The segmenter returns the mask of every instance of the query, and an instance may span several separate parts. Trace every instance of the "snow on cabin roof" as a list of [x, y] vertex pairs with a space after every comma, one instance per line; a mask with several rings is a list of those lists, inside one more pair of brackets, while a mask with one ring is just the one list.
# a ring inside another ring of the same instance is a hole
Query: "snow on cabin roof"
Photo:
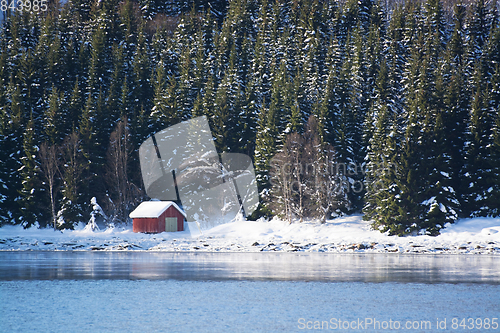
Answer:
[[186, 217], [186, 215], [183, 210], [179, 208], [179, 207], [175, 202], [171, 201], [149, 201], [147, 202], [143, 202], [133, 211], [129, 215], [130, 218], [156, 218], [160, 216], [163, 212], [173, 205], [180, 213]]

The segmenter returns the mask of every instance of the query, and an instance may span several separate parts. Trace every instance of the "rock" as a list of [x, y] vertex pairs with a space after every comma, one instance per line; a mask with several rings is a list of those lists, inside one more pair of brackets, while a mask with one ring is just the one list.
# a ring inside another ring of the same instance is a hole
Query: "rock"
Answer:
[[258, 246], [261, 245], [257, 242], [255, 242], [251, 245], [254, 246]]
[[271, 243], [267, 245], [262, 248], [261, 251], [276, 251], [277, 249], [276, 250], [276, 245], [273, 243]]

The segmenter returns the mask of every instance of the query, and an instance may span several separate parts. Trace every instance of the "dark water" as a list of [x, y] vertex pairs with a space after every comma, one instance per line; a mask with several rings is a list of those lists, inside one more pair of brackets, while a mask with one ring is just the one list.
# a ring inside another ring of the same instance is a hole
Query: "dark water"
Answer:
[[317, 331], [366, 332], [500, 332], [500, 257], [487, 256], [351, 254], [347, 255], [331, 254], [218, 253], [210, 254], [175, 253], [59, 252], [0, 252], [0, 332], [294, 332]]
[[138, 279], [159, 280], [271, 280], [294, 281], [358, 282], [449, 283], [475, 283], [500, 284], [500, 256], [446, 255], [336, 254], [254, 253], [180, 253], [118, 252], [0, 252], [0, 280], [58, 280], [115, 279], [134, 280]]

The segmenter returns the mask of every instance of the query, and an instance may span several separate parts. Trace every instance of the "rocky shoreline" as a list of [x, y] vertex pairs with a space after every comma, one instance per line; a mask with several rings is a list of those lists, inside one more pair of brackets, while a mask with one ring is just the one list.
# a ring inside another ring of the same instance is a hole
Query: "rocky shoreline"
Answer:
[[44, 239], [36, 240], [20, 237], [0, 238], [0, 251], [135, 251], [198, 252], [307, 252], [330, 253], [381, 253], [438, 254], [442, 253], [449, 254], [500, 254], [500, 242], [491, 241], [478, 243], [472, 242], [452, 244], [434, 245], [430, 246], [425, 244], [411, 243], [407, 245], [391, 243], [379, 243], [375, 242], [367, 243], [317, 243], [278, 241], [265, 242], [259, 241], [239, 243], [213, 237], [193, 239], [168, 239], [156, 237], [137, 239], [133, 241], [114, 236], [106, 240], [88, 238], [59, 241], [52, 239]]

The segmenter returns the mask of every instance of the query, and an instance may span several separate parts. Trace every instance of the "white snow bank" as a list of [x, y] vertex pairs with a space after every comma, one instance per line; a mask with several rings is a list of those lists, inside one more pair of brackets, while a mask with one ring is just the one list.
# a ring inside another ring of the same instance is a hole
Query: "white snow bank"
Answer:
[[441, 235], [434, 237], [424, 235], [401, 237], [387, 235], [371, 229], [369, 222], [363, 221], [361, 215], [353, 215], [332, 220], [322, 224], [311, 222], [289, 224], [278, 219], [253, 221], [240, 220], [215, 227], [207, 231], [200, 232], [195, 224], [189, 224], [187, 231], [155, 234], [133, 233], [131, 227], [109, 229], [91, 232], [80, 226], [77, 230], [60, 232], [49, 229], [39, 229], [33, 228], [25, 230], [18, 226], [5, 226], [0, 229], [0, 250], [6, 251], [13, 250], [140, 250], [163, 251], [242, 251], [246, 252], [269, 251], [344, 252], [447, 253], [477, 253], [500, 254], [500, 218], [484, 218], [462, 219], [442, 230]]

